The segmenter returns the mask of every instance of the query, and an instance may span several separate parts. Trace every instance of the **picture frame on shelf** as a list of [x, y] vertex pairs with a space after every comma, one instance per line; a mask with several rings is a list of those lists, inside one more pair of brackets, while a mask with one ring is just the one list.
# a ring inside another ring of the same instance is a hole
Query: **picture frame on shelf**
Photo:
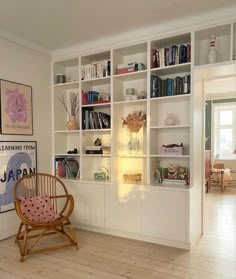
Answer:
[[0, 79], [0, 87], [1, 109], [1, 134], [20, 135], [33, 135], [33, 122], [32, 99], [32, 88], [31, 86], [18, 83], [6, 80]]
[[0, 213], [15, 209], [14, 208], [14, 201], [13, 190], [15, 182], [24, 175], [28, 175], [37, 172], [37, 141], [0, 141], [0, 163], [1, 167], [0, 172]]

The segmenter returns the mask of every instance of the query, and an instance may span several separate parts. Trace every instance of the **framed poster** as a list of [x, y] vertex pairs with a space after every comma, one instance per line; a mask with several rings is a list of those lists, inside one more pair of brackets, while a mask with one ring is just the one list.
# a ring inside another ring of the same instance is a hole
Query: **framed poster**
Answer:
[[32, 135], [33, 133], [32, 105], [32, 87], [30, 86], [17, 83], [5, 80], [0, 80], [0, 86], [1, 108], [1, 134], [22, 135]]
[[25, 175], [32, 173], [36, 173], [37, 169], [37, 146], [36, 141], [0, 141], [0, 213], [2, 213], [14, 209], [14, 203], [13, 190], [15, 182], [20, 178]]

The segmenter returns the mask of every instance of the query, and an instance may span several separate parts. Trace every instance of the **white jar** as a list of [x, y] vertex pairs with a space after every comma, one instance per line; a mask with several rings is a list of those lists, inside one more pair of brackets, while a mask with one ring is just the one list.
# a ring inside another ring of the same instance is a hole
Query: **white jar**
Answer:
[[167, 118], [165, 120], [165, 125], [167, 126], [171, 126], [176, 125], [176, 118], [174, 113], [168, 113]]

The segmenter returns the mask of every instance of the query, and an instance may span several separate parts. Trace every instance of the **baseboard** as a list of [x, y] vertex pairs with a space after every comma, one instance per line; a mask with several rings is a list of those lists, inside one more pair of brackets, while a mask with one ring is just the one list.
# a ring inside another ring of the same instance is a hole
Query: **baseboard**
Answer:
[[175, 241], [157, 237], [152, 237], [144, 235], [135, 234], [121, 231], [104, 228], [91, 226], [74, 224], [74, 228], [96, 232], [113, 235], [115, 236], [133, 239], [162, 245], [189, 250], [190, 250], [191, 246], [191, 243], [187, 242]]

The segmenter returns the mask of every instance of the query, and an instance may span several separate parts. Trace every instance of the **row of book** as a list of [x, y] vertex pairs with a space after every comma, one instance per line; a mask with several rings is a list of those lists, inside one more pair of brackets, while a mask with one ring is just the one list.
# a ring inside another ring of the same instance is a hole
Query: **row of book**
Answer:
[[70, 178], [80, 178], [80, 173], [79, 162], [74, 158], [57, 157], [56, 159], [55, 157], [55, 175], [59, 177]]
[[152, 75], [151, 78], [150, 87], [151, 85], [150, 92], [150, 97], [153, 98], [157, 97], [170, 96], [184, 94], [188, 94], [190, 93], [191, 83], [191, 76], [189, 75], [182, 77], [177, 76], [173, 79], [169, 78], [163, 79], [157, 76]]
[[104, 60], [106, 61], [101, 61], [94, 63], [83, 65], [81, 67], [81, 80], [84, 80], [98, 78], [106, 77], [110, 76], [110, 60]]
[[86, 146], [85, 149], [85, 154], [100, 154], [109, 155], [111, 154], [111, 150], [110, 146]]
[[106, 93], [102, 93], [92, 90], [87, 92], [82, 92], [82, 105], [94, 104], [105, 103], [110, 103], [110, 95]]
[[82, 111], [82, 128], [83, 130], [94, 129], [109, 129], [111, 126], [110, 115], [106, 113], [102, 112], [93, 111], [93, 108], [83, 108]]
[[182, 44], [180, 45], [174, 45], [169, 47], [163, 48], [157, 49], [159, 50], [153, 49], [151, 51], [151, 68], [165, 67], [166, 66], [174, 65], [191, 62], [191, 45], [189, 44]]

